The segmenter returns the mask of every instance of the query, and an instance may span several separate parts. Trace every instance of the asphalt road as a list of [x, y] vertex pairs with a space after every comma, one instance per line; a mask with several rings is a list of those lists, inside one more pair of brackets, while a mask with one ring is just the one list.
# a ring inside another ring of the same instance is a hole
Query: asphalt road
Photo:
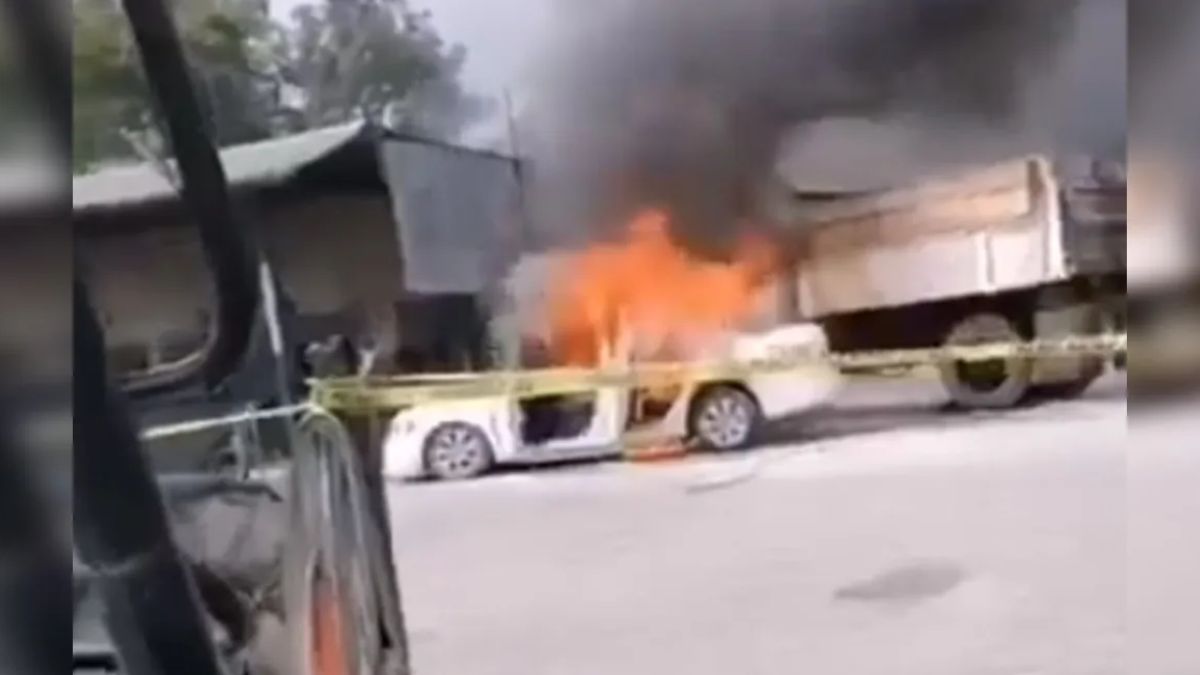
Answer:
[[668, 464], [636, 465], [608, 463], [514, 472], [459, 484], [396, 485], [390, 492], [397, 559], [417, 675], [631, 675], [765, 673], [836, 675], [1097, 675], [1111, 674], [1194, 675], [1200, 672], [1200, 654], [1193, 637], [1200, 622], [1200, 541], [1193, 535], [1200, 506], [1200, 454], [1188, 452], [1200, 431], [1186, 414], [1157, 411], [1131, 417], [1138, 442], [1128, 436], [1123, 381], [1109, 379], [1080, 399], [990, 414], [952, 414], [940, 409], [937, 391], [924, 384], [857, 385], [835, 408], [793, 423], [775, 445], [739, 455], [699, 456]]

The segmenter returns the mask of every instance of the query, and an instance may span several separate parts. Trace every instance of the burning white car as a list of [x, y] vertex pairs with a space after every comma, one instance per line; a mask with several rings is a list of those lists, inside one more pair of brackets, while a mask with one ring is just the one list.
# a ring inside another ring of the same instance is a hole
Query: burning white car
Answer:
[[[634, 216], [625, 240], [601, 243], [576, 252], [540, 254], [523, 258], [507, 278], [503, 320], [492, 331], [508, 349], [502, 360], [516, 369], [552, 364], [600, 367], [607, 370], [627, 370], [667, 358], [698, 366], [691, 376], [653, 390], [622, 385], [544, 396], [500, 396], [419, 405], [395, 416], [385, 444], [385, 473], [393, 477], [469, 478], [497, 464], [547, 462], [618, 454], [628, 445], [679, 439], [722, 451], [752, 445], [766, 421], [808, 410], [827, 400], [838, 385], [838, 373], [819, 358], [829, 349], [824, 331], [815, 324], [795, 324], [754, 332], [737, 331], [736, 326], [779, 326], [777, 289], [772, 289], [768, 250], [750, 240], [730, 261], [699, 260], [675, 244], [669, 235], [669, 220], [665, 212], [649, 209]], [[755, 371], [736, 380], [701, 366], [715, 362], [740, 364], [812, 358], [812, 366], [802, 371], [780, 372]], [[538, 344], [540, 357], [521, 348]]]
[[[600, 387], [587, 393], [528, 397], [500, 396], [421, 404], [401, 412], [393, 418], [384, 447], [384, 474], [393, 478], [463, 479], [477, 476], [500, 464], [528, 464], [617, 455], [632, 436], [685, 438], [706, 447], [723, 451], [751, 446], [767, 421], [810, 410], [831, 398], [840, 380], [834, 368], [816, 363], [801, 371], [756, 374], [739, 380], [692, 378], [661, 392], [618, 387]], [[797, 324], [758, 334], [743, 334], [733, 337], [728, 351], [735, 362], [753, 362], [824, 355], [828, 346], [823, 331], [814, 324]]]

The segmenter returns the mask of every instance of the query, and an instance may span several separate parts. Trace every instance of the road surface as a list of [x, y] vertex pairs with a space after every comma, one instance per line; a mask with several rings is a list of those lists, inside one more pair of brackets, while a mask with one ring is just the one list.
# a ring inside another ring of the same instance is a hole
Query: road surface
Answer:
[[390, 489], [395, 543], [417, 675], [631, 675], [765, 673], [836, 675], [1094, 675], [1134, 673], [1185, 675], [1200, 673], [1200, 651], [1192, 649], [1200, 604], [1200, 547], [1192, 524], [1200, 509], [1200, 463], [1177, 428], [1189, 418], [1157, 413], [1131, 418], [1159, 440], [1130, 447], [1123, 381], [1103, 381], [1083, 399], [999, 413], [951, 414], [939, 409], [938, 394], [925, 383], [858, 384], [835, 408], [794, 424], [769, 447], [743, 454], [695, 457], [668, 464], [637, 465], [608, 463], [506, 473], [466, 483], [397, 485]]

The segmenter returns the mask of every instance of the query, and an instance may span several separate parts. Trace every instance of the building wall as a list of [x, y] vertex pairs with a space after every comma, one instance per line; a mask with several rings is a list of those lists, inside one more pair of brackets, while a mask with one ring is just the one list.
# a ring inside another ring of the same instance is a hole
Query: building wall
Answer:
[[[396, 322], [394, 307], [402, 288], [399, 252], [386, 196], [324, 196], [261, 207], [251, 215], [261, 228], [263, 246], [301, 315], [324, 317], [338, 315], [351, 324], [373, 334], [384, 350], [395, 342]], [[81, 243], [81, 255], [89, 269], [97, 307], [104, 323], [111, 351], [129, 367], [139, 367], [139, 353], [147, 355], [147, 361], [166, 358], [155, 346], [180, 348], [198, 345], [212, 310], [208, 275], [195, 229], [175, 219], [151, 227], [88, 235]]]
[[285, 286], [294, 296], [302, 313], [317, 315], [348, 312], [367, 324], [374, 338], [393, 344], [396, 330], [395, 303], [404, 295], [400, 252], [389, 202], [382, 196], [320, 198], [266, 211], [262, 218], [267, 226], [263, 244]]
[[172, 224], [136, 233], [100, 236], [79, 242], [80, 257], [85, 261], [92, 297], [111, 348], [120, 351], [119, 359], [136, 361], [135, 350], [155, 343], [170, 333], [203, 335], [206, 318], [212, 310], [199, 243], [192, 229]]

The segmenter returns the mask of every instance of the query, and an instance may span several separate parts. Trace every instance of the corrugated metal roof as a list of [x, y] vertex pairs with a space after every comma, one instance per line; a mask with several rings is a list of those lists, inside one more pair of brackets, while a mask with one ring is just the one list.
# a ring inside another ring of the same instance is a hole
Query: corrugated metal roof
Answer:
[[[238, 186], [280, 184], [306, 166], [328, 155], [363, 133], [366, 125], [362, 120], [314, 130], [290, 136], [226, 148], [219, 153], [229, 185]], [[98, 208], [130, 205], [175, 197], [175, 190], [161, 173], [148, 162], [107, 168], [73, 178], [73, 209], [77, 211]]]

